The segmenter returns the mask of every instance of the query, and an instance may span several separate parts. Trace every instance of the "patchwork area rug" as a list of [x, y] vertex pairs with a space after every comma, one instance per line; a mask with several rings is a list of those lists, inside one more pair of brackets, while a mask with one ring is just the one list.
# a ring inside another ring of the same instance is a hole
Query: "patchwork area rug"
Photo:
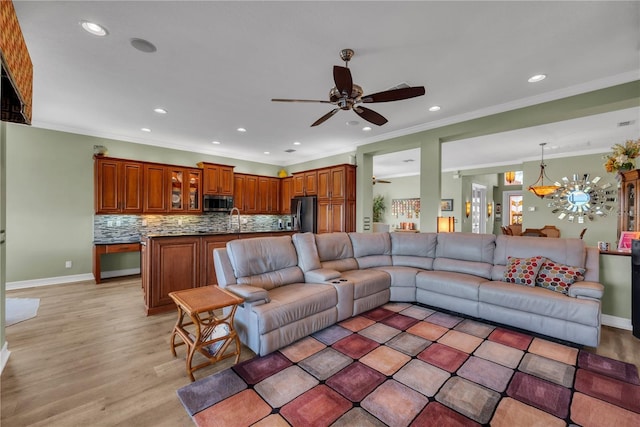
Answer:
[[36, 317], [40, 302], [39, 298], [6, 298], [5, 303], [5, 325], [8, 326]]
[[391, 303], [327, 328], [269, 355], [251, 359], [179, 389], [177, 393], [187, 411], [198, 426], [457, 426], [613, 426], [640, 426], [640, 382], [637, 366], [600, 356], [579, 349], [489, 324], [409, 304]]

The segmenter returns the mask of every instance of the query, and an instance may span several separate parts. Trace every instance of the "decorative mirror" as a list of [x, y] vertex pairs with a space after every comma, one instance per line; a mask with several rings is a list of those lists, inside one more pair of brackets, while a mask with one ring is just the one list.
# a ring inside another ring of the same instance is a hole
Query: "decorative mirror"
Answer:
[[562, 183], [556, 182], [555, 184], [561, 187], [555, 193], [546, 197], [550, 200], [548, 207], [552, 209], [552, 213], [556, 214], [559, 213], [558, 218], [562, 220], [566, 218], [570, 222], [584, 223], [586, 218], [592, 221], [599, 217], [604, 217], [614, 209], [613, 204], [616, 200], [617, 191], [610, 182], [599, 186], [601, 177], [597, 176], [592, 181], [588, 173], [581, 176], [573, 174], [572, 179], [565, 177], [562, 178]]

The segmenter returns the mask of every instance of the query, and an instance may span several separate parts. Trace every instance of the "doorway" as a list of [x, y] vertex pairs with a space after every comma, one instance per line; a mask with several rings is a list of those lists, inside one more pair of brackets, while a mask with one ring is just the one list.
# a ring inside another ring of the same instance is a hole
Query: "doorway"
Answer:
[[504, 212], [502, 222], [502, 226], [517, 225], [522, 225], [522, 220], [523, 200], [522, 191], [503, 191], [503, 202]]
[[482, 234], [486, 233], [486, 222], [484, 219], [487, 217], [486, 212], [486, 197], [487, 187], [483, 185], [473, 183], [472, 186], [472, 225], [472, 232], [478, 234]]

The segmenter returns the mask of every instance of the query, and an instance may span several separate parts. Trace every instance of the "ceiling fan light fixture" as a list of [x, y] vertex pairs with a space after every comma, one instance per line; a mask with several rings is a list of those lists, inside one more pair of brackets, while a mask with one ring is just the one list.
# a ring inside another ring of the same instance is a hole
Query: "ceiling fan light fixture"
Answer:
[[547, 143], [541, 143], [541, 154], [540, 173], [538, 179], [532, 184], [527, 189], [537, 196], [541, 198], [554, 194], [560, 187], [559, 185], [544, 185], [544, 180], [545, 176], [549, 182], [550, 180], [546, 175], [545, 168], [547, 167], [544, 163], [544, 147]]

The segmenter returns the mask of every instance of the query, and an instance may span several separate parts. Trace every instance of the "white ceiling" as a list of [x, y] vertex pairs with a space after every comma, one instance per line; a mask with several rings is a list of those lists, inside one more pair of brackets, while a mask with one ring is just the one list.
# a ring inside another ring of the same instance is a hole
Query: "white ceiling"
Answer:
[[[160, 1], [112, 2], [88, 1], [13, 1], [34, 66], [33, 126], [180, 149], [284, 166], [355, 150], [356, 146], [407, 133], [640, 79], [640, 2], [395, 2], [323, 2], [301, 1], [268, 2]], [[514, 144], [527, 138], [517, 130], [503, 135], [479, 138], [478, 150], [459, 147], [465, 142], [446, 143], [443, 149], [443, 169], [461, 169], [502, 162], [514, 163], [513, 151], [525, 157], [537, 157], [541, 140], [569, 150], [619, 142], [619, 134], [607, 137], [597, 132], [617, 121], [638, 119], [636, 108], [620, 116], [606, 116], [598, 126], [591, 117], [565, 128], [558, 124], [530, 130], [534, 134], [523, 149]], [[352, 47], [356, 53], [349, 66], [355, 82], [363, 87], [365, 94], [385, 90], [402, 82], [427, 87], [426, 97], [367, 106], [385, 116], [390, 122], [367, 133], [361, 130], [366, 123], [351, 111], [342, 111], [317, 128], [309, 125], [332, 108], [328, 104], [271, 103], [270, 98], [326, 99], [332, 86], [332, 65], [341, 65], [339, 50]], [[110, 33], [104, 39], [84, 33], [78, 22], [86, 19], [104, 25]], [[144, 38], [158, 47], [156, 53], [143, 53], [130, 46], [131, 38]], [[527, 78], [541, 72], [549, 77], [538, 84], [527, 83]], [[167, 109], [167, 116], [153, 113], [155, 106]], [[436, 104], [443, 108], [434, 114], [427, 109]], [[354, 119], [360, 122], [356, 127], [345, 124]], [[152, 128], [151, 134], [140, 131], [142, 127]], [[236, 132], [237, 127], [247, 128], [247, 133]]]

